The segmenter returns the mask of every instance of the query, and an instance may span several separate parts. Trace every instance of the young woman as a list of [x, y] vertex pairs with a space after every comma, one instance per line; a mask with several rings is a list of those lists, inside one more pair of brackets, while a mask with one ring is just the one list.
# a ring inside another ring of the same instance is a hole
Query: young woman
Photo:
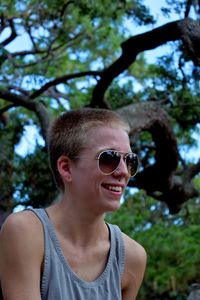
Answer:
[[138, 160], [137, 155], [131, 152], [128, 134], [129, 130], [128, 126], [117, 114], [108, 110], [87, 108], [66, 112], [57, 118], [53, 123], [49, 131], [49, 161], [57, 186], [61, 193], [60, 201], [45, 209], [31, 209], [10, 215], [3, 226], [0, 238], [0, 279], [5, 300], [37, 300], [41, 299], [56, 300], [66, 299], [73, 300], [135, 300], [143, 278], [146, 264], [146, 253], [142, 246], [120, 231], [119, 226], [107, 224], [104, 219], [105, 213], [117, 210], [120, 206], [120, 199], [131, 176], [136, 174], [138, 166]]

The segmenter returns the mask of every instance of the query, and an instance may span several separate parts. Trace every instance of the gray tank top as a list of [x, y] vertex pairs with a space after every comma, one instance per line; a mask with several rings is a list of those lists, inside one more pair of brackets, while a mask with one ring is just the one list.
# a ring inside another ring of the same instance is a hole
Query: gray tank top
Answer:
[[44, 267], [41, 282], [41, 292], [42, 300], [118, 300], [122, 299], [121, 290], [121, 282], [124, 270], [125, 252], [125, 248], [122, 234], [118, 226], [109, 224], [107, 224], [109, 229], [111, 246], [106, 267], [100, 276], [92, 282], [88, 282], [81, 279], [75, 274], [65, 259], [56, 235], [55, 229], [46, 212], [44, 209], [30, 209], [36, 214], [43, 224], [45, 244], [44, 257]]

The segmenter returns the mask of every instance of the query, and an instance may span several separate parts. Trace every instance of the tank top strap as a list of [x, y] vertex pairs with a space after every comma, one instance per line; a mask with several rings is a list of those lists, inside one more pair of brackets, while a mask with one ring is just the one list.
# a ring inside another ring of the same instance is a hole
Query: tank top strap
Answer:
[[114, 224], [107, 223], [107, 225], [110, 231], [111, 247], [111, 252], [112, 250], [111, 256], [115, 255], [118, 262], [119, 269], [120, 275], [121, 280], [122, 278], [124, 273], [125, 261], [125, 247], [123, 235], [120, 229], [117, 225], [112, 225]]
[[97, 299], [95, 300], [105, 299], [110, 300], [117, 299], [121, 300], [121, 281], [124, 273], [125, 257], [125, 247], [123, 235], [121, 231], [117, 225], [106, 223], [109, 231], [110, 241], [110, 250], [106, 267], [100, 276], [92, 282], [87, 282], [79, 278], [70, 267], [64, 256], [56, 235], [55, 229], [45, 210], [41, 208], [35, 209], [30, 208], [29, 210], [33, 212], [39, 219], [43, 225], [44, 235], [44, 266], [41, 281], [41, 298], [44, 300], [65, 299], [67, 294], [68, 298], [74, 300], [78, 299], [82, 300], [86, 299], [90, 300]]
[[43, 227], [44, 237], [44, 264], [43, 273], [41, 279], [41, 289], [42, 299], [44, 299], [44, 295], [46, 294], [48, 285], [48, 279], [50, 272], [50, 268], [51, 268], [50, 264], [51, 250], [51, 241], [49, 238], [49, 231], [51, 232], [53, 229], [51, 227], [50, 221], [47, 213], [45, 209], [41, 208], [36, 208], [38, 209], [32, 208], [27, 208], [26, 210], [32, 211], [38, 218], [41, 222]]
[[49, 224], [49, 218], [47, 213], [45, 209], [41, 208], [36, 208], [38, 209], [32, 208], [27, 208], [26, 210], [32, 211], [38, 218], [41, 222], [44, 228], [45, 231], [46, 225], [48, 228]]

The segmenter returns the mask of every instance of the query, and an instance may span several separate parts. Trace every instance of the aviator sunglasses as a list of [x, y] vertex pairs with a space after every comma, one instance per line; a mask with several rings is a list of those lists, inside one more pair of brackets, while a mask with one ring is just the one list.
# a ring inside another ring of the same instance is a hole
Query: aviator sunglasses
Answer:
[[101, 152], [96, 156], [96, 160], [98, 160], [98, 167], [102, 174], [107, 175], [109, 175], [113, 173], [118, 167], [120, 163], [121, 158], [121, 156], [126, 163], [126, 164], [128, 172], [129, 173], [131, 177], [135, 176], [138, 170], [139, 166], [139, 160], [137, 154], [133, 153], [126, 153], [118, 151], [112, 150], [105, 150]]

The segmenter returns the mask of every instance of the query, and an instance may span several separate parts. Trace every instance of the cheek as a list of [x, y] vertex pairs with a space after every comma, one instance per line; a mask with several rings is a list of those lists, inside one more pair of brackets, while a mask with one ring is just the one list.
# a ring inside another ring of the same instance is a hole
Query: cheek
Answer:
[[[105, 177], [99, 170], [98, 165], [98, 161], [94, 159], [95, 160], [84, 160], [80, 161], [78, 165], [74, 165], [72, 169], [72, 177], [75, 182], [81, 186], [85, 185], [85, 189], [99, 190], [101, 186], [101, 184]], [[90, 191], [86, 191], [84, 192], [88, 192]]]

